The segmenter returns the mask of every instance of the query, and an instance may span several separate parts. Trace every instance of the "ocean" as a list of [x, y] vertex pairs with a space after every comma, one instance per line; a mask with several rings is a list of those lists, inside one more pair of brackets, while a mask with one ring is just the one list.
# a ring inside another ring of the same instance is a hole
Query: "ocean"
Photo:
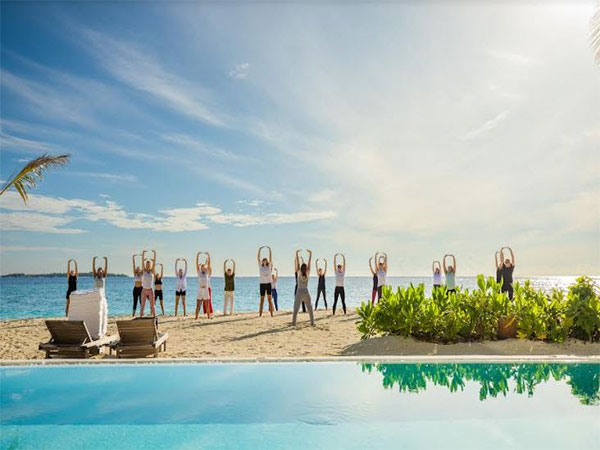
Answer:
[[[59, 317], [64, 315], [67, 282], [65, 276], [47, 277], [0, 277], [0, 320], [47, 317]], [[132, 299], [133, 279], [129, 277], [109, 277], [106, 282], [106, 294], [110, 316], [132, 314]], [[258, 311], [259, 295], [259, 277], [245, 277], [237, 276], [235, 282], [235, 311]], [[371, 277], [346, 277], [345, 287], [347, 307], [355, 307], [371, 297], [372, 281]], [[279, 310], [291, 310], [293, 305], [294, 277], [280, 277], [278, 282]], [[558, 277], [538, 277], [530, 278], [534, 286], [548, 290], [555, 287], [565, 289], [574, 282], [575, 277], [560, 276]], [[165, 277], [163, 286], [165, 314], [174, 314], [175, 277]], [[388, 277], [388, 283], [396, 287], [424, 283], [428, 292], [432, 289], [432, 277]], [[213, 304], [216, 313], [222, 313], [224, 281], [222, 277], [213, 277], [211, 281], [213, 292]], [[197, 287], [197, 277], [188, 277], [187, 297], [186, 301], [188, 313], [194, 312]], [[332, 307], [335, 282], [334, 277], [327, 277], [326, 286], [328, 307]], [[464, 288], [472, 289], [476, 287], [476, 277], [456, 277], [456, 283]], [[78, 280], [78, 288], [83, 290], [92, 288], [93, 278], [81, 276]], [[317, 283], [316, 277], [311, 277], [309, 287], [314, 305], [316, 297]], [[325, 307], [322, 297], [319, 302], [319, 308]]]

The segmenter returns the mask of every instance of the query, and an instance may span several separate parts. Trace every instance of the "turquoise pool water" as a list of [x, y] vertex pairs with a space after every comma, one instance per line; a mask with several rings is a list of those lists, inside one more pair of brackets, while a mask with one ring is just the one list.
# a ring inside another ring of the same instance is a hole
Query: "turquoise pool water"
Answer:
[[88, 448], [92, 449], [139, 448], [421, 448], [499, 449], [512, 448], [534, 449], [598, 449], [600, 442], [600, 364], [363, 364], [343, 363], [163, 364], [26, 367], [0, 367], [0, 447], [5, 448]]

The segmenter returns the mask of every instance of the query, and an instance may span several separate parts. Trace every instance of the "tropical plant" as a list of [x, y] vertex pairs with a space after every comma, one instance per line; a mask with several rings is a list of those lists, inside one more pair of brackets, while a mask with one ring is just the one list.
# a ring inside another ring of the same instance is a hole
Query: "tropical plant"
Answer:
[[394, 292], [390, 286], [384, 287], [382, 300], [375, 306], [365, 301], [357, 310], [359, 316], [358, 327], [364, 339], [378, 335], [397, 335], [431, 341], [449, 342], [496, 339], [500, 337], [513, 337], [515, 332], [519, 338], [562, 342], [570, 336], [582, 339], [600, 339], [600, 304], [597, 285], [589, 277], [579, 277], [566, 296], [563, 290], [554, 289], [549, 292], [534, 288], [530, 281], [514, 284], [514, 301], [501, 291], [501, 285], [492, 278], [479, 275], [477, 279], [477, 288], [472, 291], [459, 289], [449, 294], [443, 287], [432, 292], [431, 296], [426, 296], [424, 284], [404, 288], [398, 287]]
[[43, 178], [45, 171], [51, 168], [64, 165], [71, 159], [69, 154], [56, 155], [44, 154], [27, 163], [19, 172], [8, 180], [0, 190], [0, 195], [2, 195], [11, 188], [14, 188], [19, 194], [25, 203], [27, 203], [28, 197], [28, 191], [34, 188]]
[[599, 338], [600, 320], [600, 300], [599, 287], [592, 279], [586, 276], [577, 277], [575, 284], [569, 287], [567, 297], [566, 316], [572, 322], [571, 335], [574, 337], [586, 340], [594, 340]]

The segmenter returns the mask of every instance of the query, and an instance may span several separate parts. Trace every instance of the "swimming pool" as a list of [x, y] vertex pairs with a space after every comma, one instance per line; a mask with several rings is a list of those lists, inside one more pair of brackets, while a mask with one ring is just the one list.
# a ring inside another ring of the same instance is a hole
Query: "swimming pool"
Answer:
[[25, 366], [0, 368], [0, 448], [309, 448], [528, 448], [598, 448], [600, 441], [600, 364], [584, 363], [557, 364], [441, 364], [369, 364], [350, 362], [307, 363], [138, 364], [61, 366]]

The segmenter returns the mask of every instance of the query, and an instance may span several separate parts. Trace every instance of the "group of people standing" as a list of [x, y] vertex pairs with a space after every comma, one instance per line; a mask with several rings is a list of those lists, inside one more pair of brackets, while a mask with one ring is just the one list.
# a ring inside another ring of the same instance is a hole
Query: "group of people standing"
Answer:
[[[156, 300], [160, 302], [161, 312], [164, 316], [163, 280], [164, 270], [163, 264], [157, 263], [157, 255], [155, 250], [146, 250], [132, 256], [132, 267], [134, 280], [132, 317], [136, 315], [138, 303], [140, 304], [140, 317], [144, 316], [146, 302], [150, 303], [150, 314], [156, 316]], [[273, 264], [273, 252], [269, 246], [260, 246], [257, 253], [257, 259], [259, 274], [259, 316], [263, 315], [265, 296], [267, 299], [269, 312], [272, 317], [278, 309], [278, 299], [277, 286], [279, 275]], [[296, 283], [294, 293], [294, 302], [292, 322], [295, 326], [300, 308], [309, 313], [310, 323], [314, 326], [314, 315], [311, 296], [308, 287], [312, 264], [312, 251], [298, 249], [295, 254], [294, 263]], [[212, 300], [211, 278], [213, 273], [210, 252], [197, 252], [196, 257], [196, 270], [198, 278], [198, 288], [196, 299], [195, 319], [199, 318], [200, 310], [210, 318], [214, 315]], [[502, 292], [506, 292], [513, 299], [513, 273], [515, 265], [514, 251], [509, 247], [504, 247], [495, 253], [496, 277], [497, 282], [502, 283]], [[456, 292], [456, 257], [451, 254], [445, 254], [441, 262], [433, 261], [432, 265], [434, 290], [442, 288], [442, 270], [444, 275], [446, 291], [450, 293]], [[373, 279], [371, 299], [372, 304], [381, 299], [383, 294], [383, 286], [387, 285], [388, 257], [385, 252], [377, 252], [369, 260], [369, 266]], [[223, 264], [224, 287], [223, 304], [223, 315], [230, 315], [234, 313], [236, 262], [231, 259], [226, 259]], [[335, 284], [333, 310], [335, 316], [339, 299], [346, 315], [345, 290], [346, 258], [342, 253], [336, 253], [333, 258], [333, 264], [335, 268]], [[186, 258], [176, 258], [175, 263], [176, 286], [175, 291], [175, 316], [177, 316], [180, 302], [186, 317], [186, 300], [188, 265]], [[327, 310], [326, 283], [327, 261], [319, 258], [315, 261], [315, 268], [318, 276], [317, 293], [314, 309], [316, 311], [321, 295]], [[77, 290], [78, 265], [74, 258], [67, 261], [67, 280], [68, 284], [65, 313], [68, 317], [71, 293]], [[98, 257], [92, 259], [92, 270], [95, 288], [104, 290], [108, 267], [108, 259], [104, 256], [104, 267], [95, 268]], [[509, 252], [510, 257], [505, 257], [505, 251]]]

